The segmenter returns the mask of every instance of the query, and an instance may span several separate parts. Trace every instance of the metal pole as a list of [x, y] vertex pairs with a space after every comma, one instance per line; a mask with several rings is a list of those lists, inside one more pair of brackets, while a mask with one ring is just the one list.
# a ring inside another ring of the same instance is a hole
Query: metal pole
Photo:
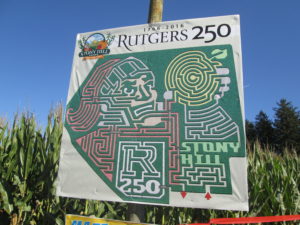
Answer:
[[[128, 217], [125, 219], [136, 223], [141, 223], [145, 222], [146, 211], [145, 210], [145, 205], [140, 204], [128, 203], [128, 208], [126, 217]], [[150, 0], [150, 5], [149, 9], [148, 22], [149, 24], [154, 23], [161, 22], [162, 20], [163, 4], [163, 0]]]

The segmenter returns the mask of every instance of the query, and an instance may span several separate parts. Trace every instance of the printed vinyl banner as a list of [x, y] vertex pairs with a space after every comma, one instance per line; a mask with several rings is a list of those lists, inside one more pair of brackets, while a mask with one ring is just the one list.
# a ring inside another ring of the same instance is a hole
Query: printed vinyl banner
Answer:
[[57, 194], [61, 196], [90, 199], [185, 207], [237, 210], [248, 210], [248, 200], [242, 78], [242, 72], [239, 15], [165, 22], [128, 27], [78, 34], [68, 96], [61, 152]]
[[136, 223], [124, 221], [115, 220], [96, 218], [86, 217], [82, 216], [72, 215], [66, 215], [66, 218], [65, 225], [147, 225], [143, 223]]

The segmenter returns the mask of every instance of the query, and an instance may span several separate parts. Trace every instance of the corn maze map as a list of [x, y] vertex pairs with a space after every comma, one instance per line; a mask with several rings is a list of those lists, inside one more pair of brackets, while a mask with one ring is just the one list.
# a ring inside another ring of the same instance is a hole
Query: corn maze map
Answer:
[[[101, 181], [110, 191], [115, 196], [113, 200], [151, 204], [182, 206], [178, 202], [183, 201], [202, 202], [200, 207], [213, 201], [217, 201], [223, 196], [235, 196], [232, 177], [234, 172], [230, 164], [232, 159], [236, 160], [245, 158], [245, 138], [240, 99], [233, 48], [230, 44], [216, 45], [134, 52], [119, 54], [108, 54], [96, 60], [68, 103], [66, 110], [64, 135], [68, 135], [71, 145]], [[174, 196], [178, 199], [172, 203]]]

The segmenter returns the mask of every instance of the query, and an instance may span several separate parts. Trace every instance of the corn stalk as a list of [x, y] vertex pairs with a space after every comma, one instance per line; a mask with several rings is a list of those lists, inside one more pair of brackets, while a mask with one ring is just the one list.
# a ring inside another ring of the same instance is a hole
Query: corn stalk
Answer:
[[[55, 180], [57, 176], [59, 155], [62, 132], [62, 109], [61, 107], [49, 113], [48, 123], [44, 130], [38, 127], [32, 114], [27, 113], [15, 118], [14, 122], [11, 127], [2, 119], [0, 126], [0, 224], [7, 225], [36, 224], [63, 225], [65, 214], [74, 214], [124, 220], [127, 205], [123, 203], [116, 203], [56, 197], [55, 192]], [[225, 211], [170, 207], [152, 206], [146, 206], [146, 222], [158, 224], [174, 224], [206, 222], [211, 218], [242, 217], [251, 216], [286, 215], [300, 214], [300, 195], [299, 191], [300, 183], [300, 157], [290, 149], [286, 149], [282, 156], [265, 147], [261, 148], [258, 142], [248, 148], [248, 172], [250, 212], [234, 211]], [[290, 222], [285, 224], [294, 224]]]

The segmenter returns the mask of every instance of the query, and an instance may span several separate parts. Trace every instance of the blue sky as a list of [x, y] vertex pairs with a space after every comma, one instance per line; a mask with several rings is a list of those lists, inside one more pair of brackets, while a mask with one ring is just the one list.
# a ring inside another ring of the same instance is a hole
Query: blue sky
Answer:
[[[24, 1], [12, 0], [0, 0], [0, 42], [1, 46], [0, 61], [0, 117], [12, 118], [15, 113], [29, 110], [35, 114], [39, 124], [44, 125], [51, 106], [55, 106], [59, 102], [65, 104], [67, 96], [76, 36], [77, 33], [81, 33], [111, 28], [143, 24], [147, 23], [149, 0], [106, 1], [98, 0], [81, 1], [75, 0], [66, 0], [62, 1], [54, 0], [28, 0]], [[263, 110], [273, 119], [273, 109], [281, 98], [285, 98], [295, 106], [300, 108], [299, 88], [300, 84], [300, 27], [299, 0], [219, 0], [213, 1], [205, 0], [165, 0], [164, 6], [163, 21], [240, 14], [241, 20], [245, 101], [246, 118], [253, 121], [259, 111]]]

